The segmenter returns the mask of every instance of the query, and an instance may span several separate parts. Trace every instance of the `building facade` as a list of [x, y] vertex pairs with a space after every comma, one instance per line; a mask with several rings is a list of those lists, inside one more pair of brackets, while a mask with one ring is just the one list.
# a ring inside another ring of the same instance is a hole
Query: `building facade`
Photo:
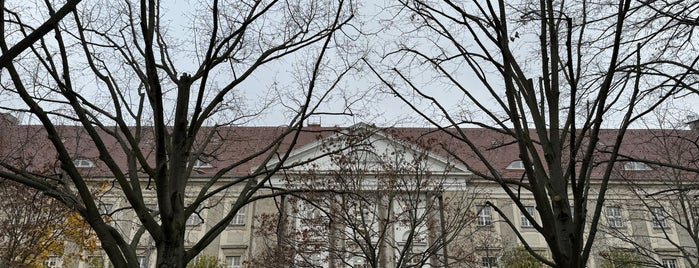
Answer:
[[[272, 176], [268, 188], [256, 194], [267, 197], [245, 204], [220, 234], [200, 255], [215, 258], [230, 268], [243, 267], [508, 267], [506, 255], [526, 246], [543, 258], [551, 256], [546, 241], [535, 227], [541, 224], [535, 199], [525, 189], [512, 185], [522, 206], [518, 206], [501, 186], [483, 176], [487, 171], [468, 150], [443, 133], [431, 129], [405, 128], [382, 129], [361, 124], [350, 128], [310, 128], [284, 161], [287, 167]], [[630, 130], [622, 151], [624, 155], [610, 180], [589, 264], [590, 267], [612, 267], [620, 263], [629, 262], [644, 267], [693, 267], [697, 261], [699, 206], [696, 202], [696, 173], [688, 163], [697, 162], [687, 155], [677, 157], [672, 153], [691, 154], [695, 149], [679, 143], [680, 148], [664, 148], [665, 154], [661, 154], [660, 130]], [[76, 150], [74, 165], [90, 176], [100, 208], [115, 229], [134, 241], [142, 267], [155, 267], [155, 245], [111, 178], [98, 170], [101, 164], [91, 148], [81, 148], [80, 135], [74, 135]], [[197, 208], [187, 220], [186, 247], [191, 247], [223, 218], [239, 198], [243, 185], [225, 186], [232, 180], [260, 166], [253, 163], [213, 186], [223, 188]], [[491, 165], [504, 177], [521, 181], [524, 168], [514, 145], [504, 145], [502, 135], [483, 129], [470, 129], [481, 141]], [[46, 267], [109, 267], [109, 261], [100, 251], [86, 252], [68, 244], [63, 255], [50, 255], [45, 263]], [[194, 176], [189, 180], [187, 198], [195, 198], [203, 187], [210, 187], [208, 177], [232, 159], [223, 154], [218, 157], [193, 161]], [[270, 128], [237, 128], [220, 141], [219, 150], [233, 151], [246, 149], [241, 142], [251, 143]], [[16, 140], [9, 146], [5, 135], [0, 145], [17, 155], [17, 148], [33, 152], [41, 151], [41, 144]], [[144, 181], [142, 190], [146, 204], [156, 218], [158, 211], [152, 186]], [[18, 125], [10, 119], [3, 127], [26, 133], [36, 133], [36, 127]], [[685, 169], [670, 169], [661, 164], [661, 156], [682, 162], [673, 163]], [[593, 177], [589, 191], [598, 192], [601, 180]], [[694, 132], [685, 130], [674, 136], [694, 137]], [[595, 208], [597, 200], [590, 200], [587, 207]], [[280, 163], [271, 160], [265, 164], [270, 167]], [[51, 158], [35, 157], [34, 162]], [[274, 194], [287, 189], [287, 194]]]

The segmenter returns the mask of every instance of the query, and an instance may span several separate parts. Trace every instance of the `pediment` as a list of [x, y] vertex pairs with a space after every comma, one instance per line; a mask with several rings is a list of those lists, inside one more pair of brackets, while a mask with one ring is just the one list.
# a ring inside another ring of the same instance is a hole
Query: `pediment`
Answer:
[[[472, 174], [465, 166], [458, 162], [437, 154], [418, 145], [397, 139], [374, 127], [363, 124], [359, 124], [341, 131], [335, 134], [305, 145], [292, 151], [284, 166], [290, 167], [286, 171], [297, 172], [331, 172], [341, 170], [350, 170], [354, 172], [375, 173], [385, 172], [410, 173], [420, 172], [422, 173], [459, 175]], [[278, 160], [267, 164], [268, 168], [278, 165]]]

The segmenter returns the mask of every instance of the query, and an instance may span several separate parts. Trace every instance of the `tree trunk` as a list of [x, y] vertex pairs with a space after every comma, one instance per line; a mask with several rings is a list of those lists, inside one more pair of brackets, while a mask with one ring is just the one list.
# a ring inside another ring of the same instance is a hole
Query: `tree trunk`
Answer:
[[156, 243], [157, 250], [156, 268], [184, 268], [186, 265], [185, 259], [184, 236], [182, 232], [177, 234], [172, 234], [169, 238], [170, 240], [161, 241]]

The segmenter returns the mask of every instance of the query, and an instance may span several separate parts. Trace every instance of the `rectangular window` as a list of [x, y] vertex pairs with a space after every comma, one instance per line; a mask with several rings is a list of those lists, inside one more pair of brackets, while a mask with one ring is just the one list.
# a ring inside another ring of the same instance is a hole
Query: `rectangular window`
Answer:
[[[533, 225], [525, 215], [526, 214], [522, 212], [521, 217], [521, 226], [524, 227], [533, 227]], [[526, 206], [525, 208], [527, 213], [533, 217], [534, 218], [536, 218], [535, 214], [535, 210], [536, 211], [534, 206]]]
[[241, 266], [241, 256], [227, 256], [226, 259], [226, 268], [240, 268]]
[[493, 268], [497, 266], [497, 259], [494, 257], [482, 257], [481, 259], [482, 267], [487, 268]]
[[619, 228], [623, 227], [623, 220], [620, 207], [607, 207], [606, 209], [606, 213], [607, 223], [609, 227], [615, 228]]
[[61, 257], [57, 256], [49, 256], [45, 263], [46, 267], [51, 268], [57, 268], [61, 267], [61, 263], [62, 263]]
[[653, 228], [664, 228], [668, 227], [667, 224], [665, 212], [663, 208], [661, 207], [651, 207], [650, 209], [651, 215], [651, 219], [653, 226]]
[[492, 220], [491, 207], [489, 206], [477, 206], [478, 211], [477, 224], [479, 226], [488, 226], [492, 225]]
[[189, 226], [196, 226], [203, 223], [204, 222], [203, 217], [199, 214], [203, 212], [201, 211], [200, 211], [198, 207], [197, 208], [187, 219], [186, 225]]
[[675, 259], [663, 259], [662, 262], [664, 268], [678, 268], [678, 266]]
[[247, 217], [246, 216], [246, 208], [247, 207], [243, 206], [237, 212], [233, 218], [230, 224], [233, 225], [245, 225]]
[[146, 256], [137, 256], [137, 259], [139, 264], [139, 268], [147, 268], [148, 266], [148, 258], [147, 260]]

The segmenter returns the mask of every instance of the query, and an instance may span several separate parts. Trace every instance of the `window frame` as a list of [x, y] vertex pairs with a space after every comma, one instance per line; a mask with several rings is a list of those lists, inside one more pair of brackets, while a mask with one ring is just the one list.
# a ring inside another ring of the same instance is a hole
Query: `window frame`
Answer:
[[667, 215], [663, 207], [651, 207], [649, 208], [651, 219], [652, 227], [655, 229], [664, 229], [669, 227], [667, 220]]
[[[521, 215], [520, 219], [521, 221], [521, 227], [527, 228], [531, 228], [534, 227], [533, 223], [528, 219], [523, 211], [520, 211]], [[536, 219], [536, 210], [534, 206], [524, 206], [525, 210], [532, 216], [532, 218]]]
[[247, 206], [242, 206], [236, 213], [231, 220], [230, 224], [228, 225], [235, 226], [242, 226], [246, 225], [247, 221], [247, 213], [246, 215]]
[[481, 266], [485, 268], [493, 268], [497, 267], [497, 258], [492, 256], [482, 256], [481, 259]]
[[482, 206], [477, 206], [477, 225], [480, 226], [492, 226], [493, 224], [493, 219], [492, 210], [491, 206], [487, 205], [480, 205]]
[[[200, 215], [203, 213], [203, 210], [199, 210], [198, 208], [186, 219], [185, 224], [185, 226], [190, 227], [200, 226], [200, 225], [204, 223], [204, 217]], [[194, 222], [196, 219], [196, 223]]]
[[[242, 266], [242, 256], [238, 255], [233, 255], [231, 256], [226, 256], [225, 258], [226, 264], [225, 262], [226, 268], [241, 268]], [[237, 261], [237, 265], [236, 263]]]
[[75, 158], [72, 162], [75, 167], [78, 168], [90, 168], [95, 167], [95, 165], [94, 161], [91, 160], [86, 158]]
[[678, 264], [676, 259], [662, 259], [662, 264], [664, 268], [679, 268]]
[[212, 164], [205, 160], [198, 158], [200, 159], [196, 159], [192, 164], [192, 168], [197, 169], [208, 168], [212, 168], [213, 166]]
[[57, 268], [62, 267], [62, 259], [60, 256], [54, 255], [50, 255], [52, 256], [48, 256], [48, 257], [44, 263], [46, 267], [51, 268]]
[[623, 164], [623, 169], [627, 171], [649, 171], [653, 169], [650, 166], [643, 162], [635, 161], [628, 161]]
[[[621, 228], [625, 227], [623, 220], [622, 208], [619, 206], [607, 206], [605, 209], [605, 214], [607, 221], [607, 226], [611, 228]], [[611, 212], [612, 214], [609, 213]]]
[[510, 162], [506, 168], [508, 170], [525, 170], [525, 166], [522, 160], [516, 160], [511, 162]]
[[139, 268], [147, 268], [149, 263], [147, 256], [143, 255], [138, 255], [137, 258], [137, 260], [139, 264]]

